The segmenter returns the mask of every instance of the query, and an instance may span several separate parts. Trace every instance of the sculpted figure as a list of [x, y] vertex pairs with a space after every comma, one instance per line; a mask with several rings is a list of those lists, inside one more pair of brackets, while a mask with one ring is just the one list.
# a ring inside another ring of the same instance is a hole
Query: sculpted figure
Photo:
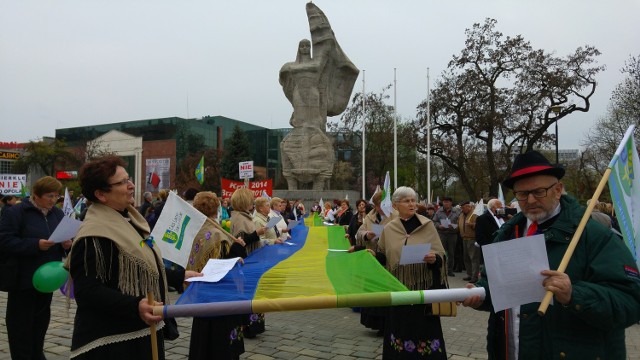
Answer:
[[306, 8], [312, 41], [305, 39], [300, 41], [295, 62], [286, 63], [280, 70], [279, 81], [287, 98], [294, 107], [290, 122], [293, 129], [281, 143], [281, 150], [283, 161], [283, 174], [287, 180], [289, 189], [296, 190], [299, 184], [312, 182], [313, 190], [323, 190], [326, 182], [331, 176], [335, 157], [332, 143], [326, 135], [327, 116], [339, 115], [345, 110], [358, 75], [359, 71], [343, 52], [337, 42], [328, 20], [322, 11], [312, 3], [307, 3]]

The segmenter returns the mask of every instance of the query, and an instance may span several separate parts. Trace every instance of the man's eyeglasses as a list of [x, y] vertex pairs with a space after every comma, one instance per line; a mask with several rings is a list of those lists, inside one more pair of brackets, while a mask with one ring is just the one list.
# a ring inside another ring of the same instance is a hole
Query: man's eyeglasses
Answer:
[[126, 178], [122, 180], [114, 183], [109, 183], [110, 186], [126, 185], [130, 182], [134, 183], [133, 182], [131, 178]]
[[558, 181], [550, 186], [545, 188], [539, 188], [527, 191], [515, 191], [513, 192], [515, 197], [518, 201], [524, 201], [528, 199], [530, 194], [534, 196], [534, 198], [543, 198], [547, 196], [548, 190], [558, 184]]

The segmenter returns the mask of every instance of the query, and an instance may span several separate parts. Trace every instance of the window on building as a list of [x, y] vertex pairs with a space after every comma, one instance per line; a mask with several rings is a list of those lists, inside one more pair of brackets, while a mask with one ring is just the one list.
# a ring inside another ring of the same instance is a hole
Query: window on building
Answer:
[[13, 161], [0, 160], [0, 174], [12, 174], [13, 172]]

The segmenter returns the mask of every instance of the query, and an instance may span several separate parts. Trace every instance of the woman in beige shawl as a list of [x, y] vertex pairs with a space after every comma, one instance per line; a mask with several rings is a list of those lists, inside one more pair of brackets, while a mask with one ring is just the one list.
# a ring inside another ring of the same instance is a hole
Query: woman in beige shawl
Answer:
[[[392, 196], [393, 207], [398, 211], [398, 217], [390, 221], [384, 228], [379, 241], [376, 256], [391, 273], [411, 290], [422, 290], [447, 288], [446, 266], [443, 246], [432, 221], [416, 213], [417, 207], [417, 196], [414, 190], [408, 187], [399, 187]], [[432, 315], [431, 304], [390, 307], [385, 324], [383, 354], [383, 359], [421, 359], [426, 358], [447, 359], [446, 351], [439, 317]], [[420, 263], [400, 265], [402, 250], [405, 245], [430, 244], [431, 248]]]
[[[73, 280], [75, 299], [77, 306], [71, 343], [71, 358], [92, 360], [111, 359], [150, 359], [152, 355], [149, 325], [157, 323], [159, 358], [164, 360], [163, 317], [152, 313], [153, 305], [167, 304], [167, 285], [179, 287], [186, 277], [202, 275], [192, 271], [165, 269], [160, 250], [149, 237], [150, 229], [143, 216], [132, 206], [135, 187], [125, 168], [126, 164], [120, 157], [107, 156], [84, 164], [80, 170], [79, 179], [83, 194], [92, 203], [78, 232], [67, 260], [67, 267]], [[156, 303], [148, 304], [147, 293], [152, 293]]]
[[[235, 190], [231, 197], [231, 203], [233, 210], [231, 214], [231, 233], [234, 237], [243, 239], [246, 244], [245, 247], [247, 255], [259, 248], [261, 245], [260, 236], [264, 235], [267, 230], [267, 227], [260, 227], [254, 223], [252, 213], [254, 209], [254, 192], [246, 188], [240, 188]], [[265, 331], [265, 325], [264, 314], [260, 313], [248, 314], [247, 326], [243, 329], [245, 338], [252, 338]]]
[[[186, 270], [202, 271], [209, 259], [226, 259], [244, 256], [244, 241], [239, 238], [234, 238], [216, 222], [220, 201], [214, 192], [205, 191], [196, 194], [193, 201], [193, 206], [208, 218], [207, 219], [196, 236], [193, 243]], [[240, 354], [244, 353], [244, 345], [242, 329], [244, 315], [226, 315], [214, 317], [193, 317], [191, 336], [189, 348], [189, 359], [211, 359], [232, 360], [239, 359]]]

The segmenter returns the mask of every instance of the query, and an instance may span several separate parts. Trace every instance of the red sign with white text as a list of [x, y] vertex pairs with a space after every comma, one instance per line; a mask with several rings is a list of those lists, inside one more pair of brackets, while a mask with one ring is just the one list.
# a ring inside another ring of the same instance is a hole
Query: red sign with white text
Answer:
[[[268, 180], [252, 181], [249, 182], [248, 188], [254, 192], [254, 197], [260, 197], [264, 190], [268, 196], [272, 196], [272, 179], [266, 179]], [[245, 183], [242, 181], [236, 181], [223, 178], [221, 180], [222, 194], [221, 198], [230, 198], [233, 193], [236, 189], [245, 187]]]

